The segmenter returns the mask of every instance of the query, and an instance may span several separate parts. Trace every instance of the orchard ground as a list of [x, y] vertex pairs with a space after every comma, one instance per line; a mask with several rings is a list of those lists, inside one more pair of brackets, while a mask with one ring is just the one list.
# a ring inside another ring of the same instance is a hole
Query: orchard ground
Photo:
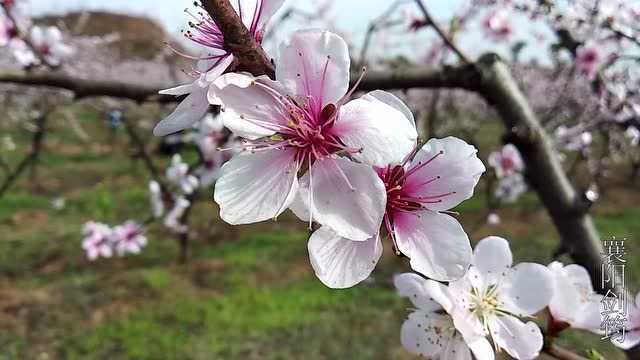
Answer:
[[[150, 213], [147, 190], [149, 176], [141, 161], [133, 162], [125, 130], [120, 128], [112, 138], [104, 116], [85, 104], [70, 107], [91, 139], [85, 143], [71, 130], [61, 111], [52, 116], [41, 163], [34, 172], [28, 171], [0, 202], [0, 359], [348, 359], [412, 359], [400, 346], [400, 327], [411, 303], [397, 296], [391, 284], [392, 274], [409, 270], [407, 262], [392, 255], [389, 241], [385, 242], [385, 256], [369, 281], [348, 290], [329, 290], [314, 277], [306, 252], [307, 228], [289, 213], [273, 222], [233, 227], [220, 222], [211, 189], [203, 191], [203, 199], [192, 212], [191, 261], [179, 266], [177, 241], [159, 223], [148, 227], [149, 244], [140, 255], [88, 262], [80, 245], [82, 224], [90, 219], [116, 225], [128, 219], [145, 220]], [[516, 204], [498, 211], [503, 222], [495, 227], [486, 224], [484, 181], [479, 184], [474, 197], [455, 209], [474, 243], [488, 235], [500, 235], [510, 240], [517, 261], [550, 262], [559, 242], [551, 222], [533, 193], [529, 193]], [[627, 166], [607, 180], [606, 192], [593, 209], [598, 229], [602, 237], [627, 238], [627, 286], [634, 293], [640, 289], [640, 246], [635, 239], [640, 233], [639, 185], [630, 186]], [[596, 349], [608, 359], [622, 359], [624, 354], [595, 335], [573, 331], [559, 341], [572, 350]], [[149, 107], [126, 115], [146, 127], [137, 128], [149, 143], [150, 152], [159, 140], [151, 138], [151, 127], [161, 116], [156, 107]], [[483, 127], [478, 137], [482, 160], [497, 145], [502, 130], [496, 122]], [[8, 131], [0, 122], [0, 133], [11, 133], [19, 149], [4, 155], [13, 168], [28, 150], [29, 131]], [[56, 211], [51, 200], [63, 196], [65, 207]], [[155, 157], [162, 170], [169, 159]], [[185, 156], [195, 160], [195, 152]]]

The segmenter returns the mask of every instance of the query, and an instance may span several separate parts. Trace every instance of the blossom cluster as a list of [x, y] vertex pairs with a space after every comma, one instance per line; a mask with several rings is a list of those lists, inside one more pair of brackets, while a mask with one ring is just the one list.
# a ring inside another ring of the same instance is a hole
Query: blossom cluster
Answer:
[[512, 144], [506, 144], [503, 148], [490, 154], [488, 160], [489, 165], [493, 167], [496, 176], [498, 180], [498, 184], [495, 190], [495, 196], [502, 201], [509, 203], [516, 201], [519, 197], [527, 189], [525, 180], [523, 175], [524, 169], [524, 162], [517, 148]]
[[535, 322], [526, 320], [545, 309], [549, 312], [549, 332], [557, 332], [570, 327], [600, 333], [600, 305], [603, 297], [593, 291], [590, 278], [585, 269], [577, 265], [566, 265], [555, 262], [546, 267], [536, 263], [521, 263], [513, 266], [513, 259], [507, 240], [497, 237], [489, 237], [480, 241], [475, 247], [471, 266], [464, 277], [446, 285], [411, 273], [397, 275], [393, 280], [400, 296], [409, 298], [415, 308], [401, 328], [401, 340], [404, 347], [411, 352], [433, 359], [470, 359], [472, 354], [478, 359], [495, 359], [495, 351], [503, 350], [515, 359], [534, 359], [541, 352], [544, 342], [542, 331]]
[[21, 66], [27, 68], [42, 65], [53, 67], [59, 66], [61, 62], [70, 57], [73, 53], [73, 49], [64, 42], [62, 32], [56, 26], [45, 26], [33, 25], [31, 19], [26, 16], [21, 8], [22, 3], [17, 1], [3, 1], [0, 5], [0, 8], [4, 11], [0, 13], [0, 47], [7, 47]]
[[144, 230], [140, 224], [132, 221], [128, 221], [122, 224], [112, 227], [102, 223], [90, 221], [85, 224], [83, 228], [84, 238], [82, 242], [82, 248], [85, 250], [87, 258], [92, 261], [101, 258], [110, 258], [115, 254], [122, 256], [129, 254], [138, 254], [147, 244], [147, 239], [144, 234]]

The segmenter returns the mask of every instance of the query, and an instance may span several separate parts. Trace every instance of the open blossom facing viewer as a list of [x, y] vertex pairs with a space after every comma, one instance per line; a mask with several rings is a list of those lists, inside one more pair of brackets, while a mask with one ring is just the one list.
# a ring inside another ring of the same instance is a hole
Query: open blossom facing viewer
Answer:
[[92, 261], [100, 257], [109, 258], [113, 256], [112, 235], [112, 230], [108, 225], [91, 221], [85, 224], [83, 228], [84, 240], [83, 238], [82, 247], [86, 252], [88, 259]]
[[405, 106], [394, 96], [385, 92], [375, 92], [348, 102], [349, 69], [350, 63], [347, 45], [341, 37], [329, 31], [296, 31], [289, 43], [281, 47], [276, 74], [277, 81], [238, 73], [227, 74], [218, 79], [212, 88], [224, 103], [223, 118], [225, 126], [237, 135], [246, 139], [244, 152], [234, 157], [222, 167], [222, 173], [216, 184], [214, 198], [219, 205], [221, 218], [230, 224], [246, 224], [275, 218], [290, 206], [299, 189], [298, 172], [304, 172], [300, 182], [310, 184], [307, 200], [311, 209], [308, 219], [329, 226], [340, 235], [359, 241], [365, 241], [377, 232], [383, 218], [386, 196], [384, 185], [370, 166], [352, 160], [383, 166], [400, 153], [408, 153], [415, 145], [417, 135], [414, 125], [407, 119]]
[[524, 163], [519, 151], [513, 144], [505, 144], [501, 150], [490, 153], [488, 160], [489, 165], [494, 168], [495, 174], [498, 179], [498, 183], [495, 192], [495, 196], [499, 199], [508, 203], [516, 201], [520, 195], [526, 191], [527, 187], [523, 174], [524, 168]]
[[18, 31], [16, 27], [13, 22], [4, 15], [0, 14], [0, 47], [6, 46], [18, 38]]
[[453, 304], [453, 317], [458, 329], [471, 329], [474, 333], [481, 332], [490, 337], [497, 349], [503, 349], [511, 356], [517, 359], [534, 359], [543, 347], [543, 336], [537, 325], [532, 322], [523, 323], [518, 317], [529, 317], [545, 308], [549, 303], [553, 294], [553, 281], [551, 272], [547, 267], [533, 263], [520, 263], [512, 268], [512, 255], [507, 240], [497, 237], [489, 237], [480, 241], [475, 247], [473, 257], [473, 265], [462, 279], [450, 283], [448, 287], [430, 280], [433, 286], [440, 287], [442, 292]]
[[219, 178], [221, 166], [230, 158], [233, 153], [232, 148], [222, 152], [219, 148], [224, 140], [225, 136], [223, 131], [224, 127], [220, 115], [214, 116], [208, 113], [200, 122], [195, 141], [200, 151], [203, 163], [195, 172], [200, 181], [200, 187], [205, 188], [210, 186]]
[[[376, 167], [378, 175], [384, 184], [387, 196], [384, 223], [387, 232], [394, 243], [394, 250], [407, 256], [413, 269], [429, 277], [442, 281], [454, 280], [464, 275], [471, 261], [471, 247], [465, 231], [456, 219], [445, 212], [472, 196], [474, 188], [485, 168], [476, 154], [477, 150], [472, 146], [457, 138], [448, 137], [443, 139], [431, 139], [419, 150], [411, 152], [383, 167]], [[341, 236], [329, 226], [323, 226], [311, 236], [308, 246], [312, 266], [320, 280], [329, 287], [339, 288], [350, 287], [365, 279], [373, 270], [382, 253], [382, 248], [379, 232], [364, 242]], [[301, 217], [305, 216], [306, 208], [297, 202], [291, 208]], [[302, 186], [299, 200], [304, 200], [307, 186]], [[368, 211], [364, 207], [358, 211]]]
[[603, 60], [599, 50], [596, 46], [592, 45], [585, 45], [578, 48], [575, 60], [575, 64], [578, 71], [590, 79], [593, 79], [596, 75], [599, 69], [600, 62]]
[[[203, 47], [203, 55], [195, 59], [199, 60], [197, 68], [192, 72], [195, 79], [193, 83], [162, 91], [159, 93], [177, 96], [188, 95], [173, 113], [159, 123], [154, 129], [154, 136], [164, 136], [185, 129], [189, 127], [204, 117], [210, 105], [222, 105], [210, 88], [211, 83], [224, 73], [234, 60], [233, 55], [225, 43], [223, 34], [208, 13], [199, 2], [195, 2], [196, 12], [186, 11], [195, 20], [189, 22], [189, 29], [184, 32], [186, 37], [199, 45]], [[281, 6], [284, 0], [239, 0], [230, 2], [258, 44], [262, 42], [266, 24]]]
[[64, 43], [61, 31], [56, 27], [50, 26], [45, 28], [38, 26], [32, 26], [30, 33], [30, 40], [36, 50], [46, 61], [49, 65], [58, 66], [63, 61], [73, 54], [73, 49], [68, 45]]
[[184, 194], [191, 194], [197, 188], [198, 184], [198, 179], [194, 176], [189, 174], [189, 166], [184, 162], [179, 154], [175, 154], [172, 158], [171, 165], [167, 168], [166, 172], [166, 176], [169, 181], [173, 184], [177, 186]]
[[585, 268], [579, 265], [573, 264], [565, 266], [559, 262], [553, 262], [547, 266], [552, 272], [554, 284], [554, 294], [549, 304], [549, 310], [552, 317], [551, 328], [554, 330], [559, 331], [566, 327], [587, 330], [596, 333], [600, 333], [601, 319], [601, 303], [603, 296], [594, 292], [592, 286], [591, 279]]
[[144, 230], [138, 223], [131, 221], [124, 222], [124, 224], [114, 227], [112, 234], [112, 241], [113, 241], [116, 253], [121, 256], [128, 254], [136, 254], [140, 253], [141, 249], [147, 245], [147, 239], [144, 235]]
[[524, 170], [524, 163], [518, 149], [512, 144], [505, 144], [501, 150], [497, 151], [491, 152], [488, 158], [489, 165], [494, 168], [497, 177], [500, 178], [515, 174]]
[[487, 15], [483, 23], [485, 33], [495, 41], [504, 41], [509, 40], [513, 33], [513, 26], [511, 22], [509, 10], [505, 9], [499, 9], [492, 12]]
[[[467, 331], [464, 336], [462, 332], [456, 328], [453, 319], [449, 313], [452, 309], [453, 304], [450, 300], [442, 296], [439, 288], [416, 274], [404, 273], [394, 277], [394, 284], [400, 296], [407, 297], [416, 308], [404, 322], [401, 329], [401, 342], [404, 348], [413, 353], [428, 358], [436, 360], [470, 360], [472, 352], [477, 359], [485, 360], [495, 358], [490, 342], [481, 334], [474, 334]], [[443, 301], [440, 303], [433, 299]]]

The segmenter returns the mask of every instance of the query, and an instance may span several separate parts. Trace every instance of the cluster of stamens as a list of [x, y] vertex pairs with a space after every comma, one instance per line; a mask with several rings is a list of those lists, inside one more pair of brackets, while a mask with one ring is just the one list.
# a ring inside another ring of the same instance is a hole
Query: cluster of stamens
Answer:
[[[397, 255], [400, 255], [394, 240], [393, 221], [394, 214], [400, 212], [413, 214], [417, 211], [427, 209], [429, 204], [439, 203], [447, 196], [455, 194], [455, 191], [435, 195], [425, 196], [420, 196], [412, 195], [406, 185], [407, 179], [418, 171], [422, 169], [444, 153], [442, 150], [428, 160], [419, 162], [413, 166], [407, 169], [407, 164], [415, 155], [415, 150], [400, 165], [390, 165], [377, 171], [385, 186], [387, 194], [387, 200], [384, 221], [386, 230], [394, 242], [394, 247]], [[427, 179], [419, 184], [411, 183], [413, 189], [421, 188], [441, 179], [439, 175]]]

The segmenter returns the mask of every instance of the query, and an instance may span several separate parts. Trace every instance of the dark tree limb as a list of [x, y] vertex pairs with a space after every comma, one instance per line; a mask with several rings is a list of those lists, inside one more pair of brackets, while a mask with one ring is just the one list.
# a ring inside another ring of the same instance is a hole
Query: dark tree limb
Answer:
[[28, 154], [7, 177], [0, 187], [0, 199], [4, 195], [20, 176], [29, 166], [38, 162], [46, 132], [46, 125], [48, 118], [48, 114], [40, 114], [36, 121], [36, 130], [32, 138], [31, 147]]
[[73, 92], [76, 98], [80, 98], [102, 96], [107, 96], [117, 98], [128, 99], [140, 102], [145, 101], [172, 102], [177, 99], [172, 96], [168, 96], [158, 95], [159, 88], [142, 86], [140, 85], [116, 81], [107, 81], [83, 79], [59, 73], [34, 73], [22, 71], [4, 71], [0, 73], [0, 83], [9, 83], [34, 86], [50, 87], [64, 89]]
[[526, 175], [528, 181], [536, 191], [547, 210], [561, 238], [562, 243], [568, 250], [573, 260], [588, 270], [595, 288], [599, 288], [600, 268], [602, 245], [592, 219], [582, 205], [582, 195], [577, 193], [563, 169], [551, 140], [537, 118], [507, 67], [496, 55], [485, 55], [477, 62], [483, 78], [477, 91], [497, 110], [507, 130], [509, 139], [521, 152], [527, 166]]

